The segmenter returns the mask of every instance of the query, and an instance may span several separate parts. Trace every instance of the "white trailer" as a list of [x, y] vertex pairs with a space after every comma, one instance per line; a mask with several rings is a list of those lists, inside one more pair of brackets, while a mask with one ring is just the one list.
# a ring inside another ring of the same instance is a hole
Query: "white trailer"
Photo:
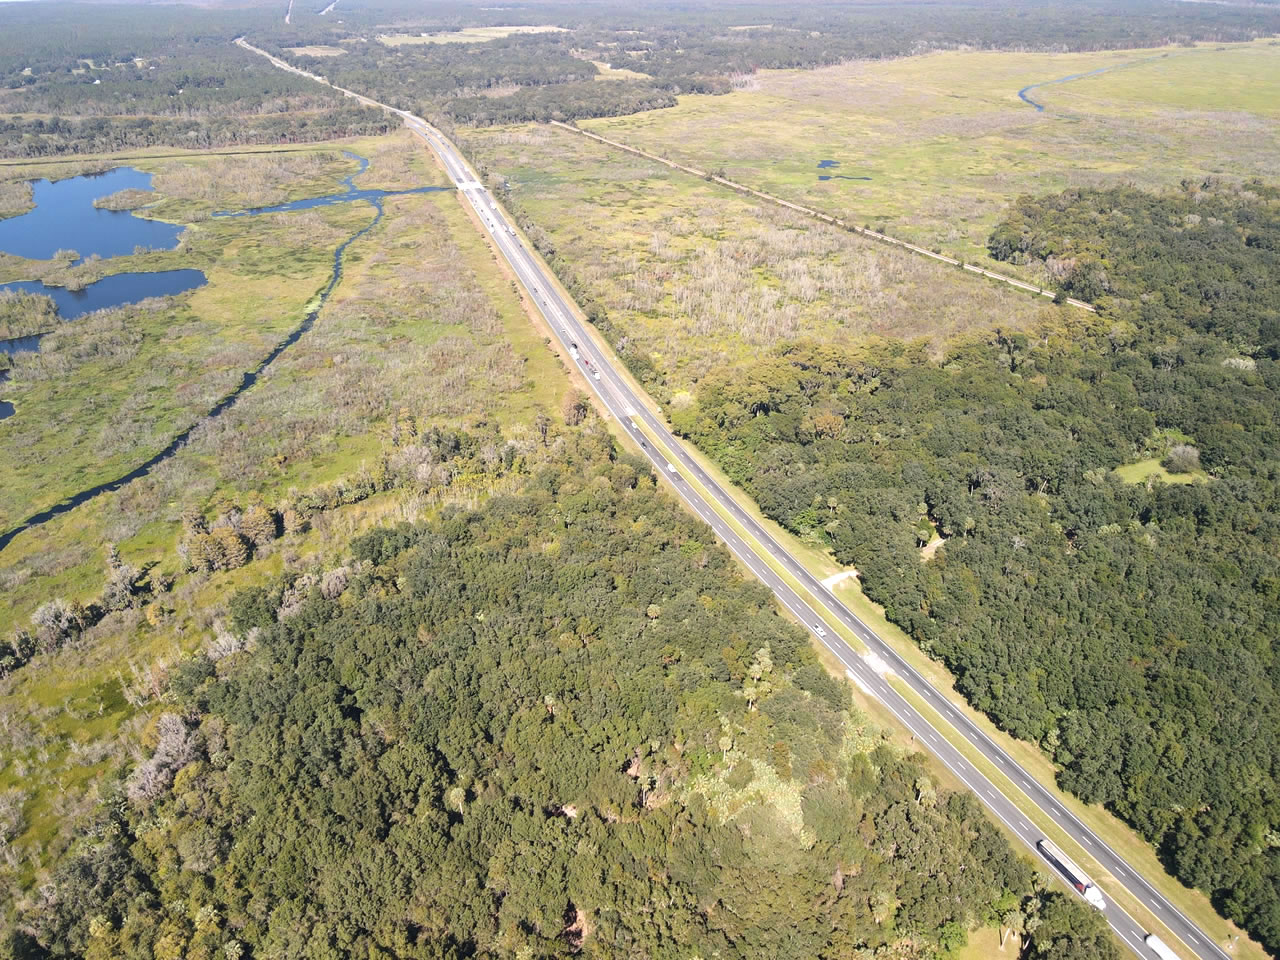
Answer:
[[1144, 941], [1154, 954], [1162, 960], [1181, 960], [1159, 937], [1154, 934], [1149, 934]]
[[1047, 839], [1043, 839], [1037, 843], [1040, 851], [1064, 873], [1089, 904], [1098, 910], [1105, 910], [1106, 902], [1098, 888], [1083, 871], [1058, 848]]

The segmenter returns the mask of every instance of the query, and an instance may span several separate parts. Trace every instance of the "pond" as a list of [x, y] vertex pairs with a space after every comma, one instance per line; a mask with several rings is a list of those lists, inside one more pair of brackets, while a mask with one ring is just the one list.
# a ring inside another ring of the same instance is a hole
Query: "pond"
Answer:
[[176, 295], [203, 285], [207, 282], [204, 272], [194, 269], [181, 269], [168, 271], [125, 273], [105, 277], [79, 290], [70, 290], [64, 287], [46, 286], [39, 281], [19, 281], [0, 284], [0, 292], [11, 291], [45, 295], [53, 299], [60, 318], [65, 321], [73, 320], [93, 311], [112, 308], [152, 297]]
[[[12, 416], [15, 411], [15, 407], [11, 402], [0, 399], [0, 422]], [[8, 380], [8, 370], [0, 372], [0, 385], [2, 385]]]
[[136, 247], [167, 250], [175, 247], [185, 226], [141, 218], [127, 211], [113, 211], [94, 208], [94, 200], [125, 189], [151, 190], [151, 175], [128, 167], [121, 167], [101, 174], [75, 177], [54, 182], [39, 180], [32, 183], [35, 208], [22, 215], [0, 220], [0, 250], [27, 259], [48, 260], [59, 250], [73, 249], [83, 258], [95, 254], [103, 258], [132, 254]]

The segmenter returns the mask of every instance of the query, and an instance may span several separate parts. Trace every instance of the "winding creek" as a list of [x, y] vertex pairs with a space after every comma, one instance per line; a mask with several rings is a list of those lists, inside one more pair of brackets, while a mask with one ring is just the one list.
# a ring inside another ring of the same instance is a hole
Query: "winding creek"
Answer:
[[18, 535], [69, 511], [102, 494], [116, 490], [148, 474], [157, 466], [178, 452], [199, 426], [217, 417], [234, 405], [241, 395], [255, 384], [267, 367], [300, 339], [313, 325], [319, 313], [341, 280], [344, 257], [350, 245], [370, 232], [383, 218], [383, 198], [441, 191], [452, 187], [423, 187], [405, 190], [369, 190], [357, 188], [353, 180], [367, 169], [368, 159], [344, 151], [345, 155], [358, 161], [358, 170], [343, 179], [344, 191], [326, 197], [301, 200], [276, 206], [215, 214], [216, 217], [237, 217], [286, 212], [345, 202], [369, 202], [376, 214], [370, 222], [343, 241], [334, 251], [332, 272], [326, 284], [308, 304], [303, 320], [261, 360], [255, 368], [243, 374], [239, 383], [202, 416], [171, 439], [167, 446], [123, 475], [73, 494], [51, 507], [31, 515], [11, 529], [0, 533], [0, 551]]
[[1018, 97], [1035, 108], [1037, 112], [1045, 111], [1045, 105], [1033, 99], [1028, 93], [1039, 88], [1054, 85], [1062, 84], [1108, 72], [1114, 70], [1133, 66], [1170, 56], [1166, 53], [1133, 61], [1101, 67], [1093, 70], [1070, 75], [1058, 79], [1040, 82], [1023, 87], [1017, 93]]

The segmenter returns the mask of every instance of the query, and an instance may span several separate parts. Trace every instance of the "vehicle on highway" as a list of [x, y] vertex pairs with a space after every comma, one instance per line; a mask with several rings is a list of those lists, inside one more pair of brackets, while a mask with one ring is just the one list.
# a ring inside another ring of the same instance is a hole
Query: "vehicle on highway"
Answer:
[[677, 475], [677, 471], [675, 466], [667, 461], [666, 468], [670, 474]]
[[1062, 871], [1090, 905], [1099, 910], [1104, 910], [1106, 906], [1105, 900], [1097, 887], [1083, 871], [1058, 848], [1047, 839], [1041, 839], [1037, 845], [1042, 853]]
[[1151, 934], [1146, 937], [1144, 941], [1154, 954], [1163, 960], [1181, 960], [1156, 934]]
[[594, 379], [598, 381], [601, 379], [600, 374], [598, 369], [593, 367], [592, 370], [592, 375]]
[[819, 623], [815, 623], [814, 628], [819, 638], [825, 639], [826, 635], [826, 632], [823, 626]]
[[570, 350], [572, 358], [578, 360], [580, 355], [578, 347], [576, 343], [570, 343]]

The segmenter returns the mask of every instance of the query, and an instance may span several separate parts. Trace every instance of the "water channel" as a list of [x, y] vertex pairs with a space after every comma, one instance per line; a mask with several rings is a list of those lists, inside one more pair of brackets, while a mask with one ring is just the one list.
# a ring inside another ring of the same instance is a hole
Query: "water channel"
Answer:
[[[838, 179], [858, 181], [869, 181], [873, 179], [868, 176], [852, 176], [841, 174], [819, 174], [817, 178], [820, 181], [829, 181], [834, 179]], [[829, 169], [841, 166], [841, 161], [825, 159], [818, 162], [817, 167], [820, 169]]]
[[300, 323], [263, 358], [254, 369], [243, 374], [240, 382], [200, 418], [174, 437], [166, 447], [122, 476], [96, 485], [72, 495], [51, 507], [30, 516], [13, 528], [0, 534], [0, 550], [4, 549], [17, 535], [69, 511], [101, 494], [116, 490], [150, 473], [152, 469], [178, 452], [198, 426], [220, 415], [232, 406], [244, 392], [254, 385], [267, 367], [307, 332], [341, 279], [344, 255], [351, 244], [371, 231], [381, 220], [383, 213], [382, 200], [388, 197], [453, 189], [448, 187], [426, 187], [404, 190], [361, 190], [354, 185], [354, 179], [368, 167], [368, 159], [346, 152], [347, 157], [358, 160], [358, 169], [342, 181], [345, 190], [327, 197], [295, 201], [291, 203], [240, 212], [225, 212], [214, 216], [233, 217], [301, 210], [332, 203], [361, 201], [369, 203], [376, 211], [373, 219], [341, 243], [334, 251], [332, 273], [326, 284], [309, 305], [310, 309]]
[[1089, 71], [1074, 74], [1053, 80], [1036, 83], [1024, 87], [1017, 92], [1018, 97], [1035, 108], [1037, 112], [1042, 112], [1046, 109], [1044, 105], [1028, 96], [1029, 91], [1042, 87], [1066, 83], [1100, 74], [1125, 67], [1133, 66], [1170, 56], [1166, 53], [1134, 61], [1106, 66]]

